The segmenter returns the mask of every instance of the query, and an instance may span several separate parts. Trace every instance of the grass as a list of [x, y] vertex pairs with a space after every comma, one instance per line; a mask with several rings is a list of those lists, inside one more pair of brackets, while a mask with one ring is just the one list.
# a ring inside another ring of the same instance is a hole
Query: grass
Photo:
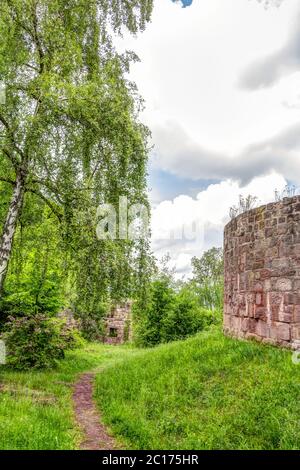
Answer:
[[70, 450], [78, 448], [81, 436], [75, 424], [72, 401], [72, 385], [79, 373], [98, 367], [107, 367], [118, 361], [120, 357], [124, 357], [131, 354], [131, 349], [120, 347], [115, 348], [99, 344], [91, 344], [84, 349], [67, 353], [66, 358], [60, 362], [57, 369], [44, 371], [22, 372], [12, 372], [0, 365], [0, 450]]
[[292, 363], [291, 352], [251, 342], [240, 341], [225, 337], [218, 331], [204, 333], [186, 341], [160, 346], [152, 350], [143, 351], [134, 357], [130, 357], [120, 364], [106, 370], [97, 376], [96, 397], [105, 421], [128, 448], [137, 449], [300, 449], [300, 367]]
[[75, 424], [72, 402], [72, 385], [81, 372], [99, 368], [96, 382], [95, 397], [106, 423], [127, 449], [300, 449], [300, 367], [292, 363], [291, 352], [250, 342], [239, 341], [225, 337], [218, 330], [202, 333], [188, 340], [161, 346], [150, 350], [137, 350], [126, 347], [114, 347], [97, 344], [88, 345], [85, 349], [68, 353], [55, 370], [28, 372], [13, 372], [3, 367], [0, 368], [0, 449], [69, 450], [78, 448], [81, 436]]

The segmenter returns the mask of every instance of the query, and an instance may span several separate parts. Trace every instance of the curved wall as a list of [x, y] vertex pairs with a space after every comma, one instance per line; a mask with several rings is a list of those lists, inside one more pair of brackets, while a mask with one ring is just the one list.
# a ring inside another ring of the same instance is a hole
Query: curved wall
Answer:
[[300, 348], [300, 195], [251, 210], [235, 218], [225, 227], [224, 238], [225, 275], [224, 310], [224, 331], [229, 334], [240, 337], [255, 338], [264, 342], [295, 348]]

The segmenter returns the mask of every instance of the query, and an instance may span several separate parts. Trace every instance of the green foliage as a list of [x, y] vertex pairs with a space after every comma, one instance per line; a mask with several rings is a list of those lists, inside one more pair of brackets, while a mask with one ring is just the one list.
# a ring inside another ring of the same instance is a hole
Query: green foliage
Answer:
[[207, 331], [187, 340], [165, 345], [146, 351], [100, 373], [97, 378], [96, 398], [105, 422], [125, 445], [126, 449], [221, 450], [267, 450], [300, 449], [299, 365], [292, 364], [291, 352], [251, 342], [241, 341], [225, 337], [220, 330]]
[[174, 302], [171, 309], [167, 313], [162, 322], [162, 329], [161, 334], [162, 342], [167, 342], [184, 339], [189, 336], [191, 336], [204, 329], [213, 322], [213, 312], [200, 306], [197, 295], [189, 287], [183, 287], [175, 296]]
[[223, 254], [223, 249], [214, 247], [203, 254], [201, 258], [194, 257], [192, 260], [193, 275], [195, 282], [199, 285], [201, 285], [208, 282], [212, 284], [216, 283], [222, 278], [223, 274], [224, 267]]
[[191, 282], [191, 288], [196, 294], [198, 299], [199, 305], [205, 308], [216, 312], [216, 316], [220, 316], [220, 312], [222, 312], [223, 308], [223, 280], [220, 280], [217, 284], [212, 284], [208, 282], [204, 283], [200, 286], [192, 281]]
[[64, 275], [63, 270], [63, 254], [58, 225], [55, 219], [46, 206], [36, 201], [28, 200], [15, 237], [12, 260], [6, 282], [5, 289], [0, 299], [0, 319], [2, 324], [9, 315], [17, 316], [28, 315], [34, 313], [55, 314], [62, 308], [64, 303], [63, 290]]
[[50, 369], [23, 371], [16, 371], [4, 366], [0, 366], [0, 381], [1, 385], [0, 402], [0, 450], [78, 450], [83, 437], [74, 421], [74, 410], [72, 398], [74, 382], [78, 379], [79, 374], [89, 371], [97, 367], [106, 367], [134, 353], [132, 349], [115, 346], [111, 347], [97, 343], [85, 345], [83, 349], [72, 351], [66, 351], [65, 359], [59, 360], [56, 368]]
[[133, 306], [133, 315], [136, 323], [135, 332], [135, 339], [137, 344], [141, 346], [153, 346], [163, 342], [162, 330], [164, 319], [169, 315], [173, 308], [175, 301], [175, 293], [170, 284], [170, 280], [165, 276], [152, 282], [150, 289], [149, 299], [144, 311], [139, 311], [139, 304]]
[[70, 323], [65, 319], [52, 318], [48, 320], [56, 325], [60, 338], [62, 342], [64, 351], [68, 350], [72, 350], [79, 349], [85, 346], [86, 343], [84, 339], [81, 331], [76, 327]]
[[[146, 173], [149, 131], [140, 122], [138, 117], [143, 105], [134, 83], [129, 82], [127, 76], [131, 63], [138, 60], [133, 53], [118, 54], [112, 44], [111, 31], [120, 34], [125, 26], [133, 34], [144, 29], [151, 16], [153, 1], [119, 2], [112, 0], [71, 1], [55, 0], [2, 0], [0, 7], [0, 75], [6, 86], [6, 104], [0, 107], [0, 233], [0, 266], [10, 266], [0, 270], [0, 322], [5, 320], [9, 314], [18, 315], [34, 313], [54, 314], [64, 305], [71, 305], [81, 319], [87, 338], [100, 337], [104, 303], [141, 296], [142, 275], [136, 264], [138, 259], [142, 263], [148, 256], [147, 241], [138, 242], [98, 240], [96, 236], [96, 214], [98, 205], [104, 202], [118, 206], [119, 196], [127, 196], [129, 204], [140, 203], [148, 204], [146, 189]], [[21, 182], [20, 208], [16, 216], [18, 224], [13, 224], [10, 231], [5, 230], [6, 217], [14, 208], [10, 202], [17, 180]], [[14, 240], [13, 250], [2, 250], [3, 232], [11, 233]]]
[[213, 323], [217, 323], [217, 316], [215, 312], [200, 305], [198, 293], [193, 289], [191, 284], [183, 285], [177, 292], [172, 284], [172, 279], [169, 275], [161, 274], [159, 278], [152, 282], [150, 288], [150, 297], [145, 309], [141, 312], [139, 304], [134, 305], [133, 309], [135, 324], [135, 340], [137, 345], [145, 347], [154, 346], [160, 343], [173, 341], [186, 338], [197, 333]]
[[130, 337], [130, 332], [131, 324], [130, 320], [126, 320], [124, 330], [124, 342], [127, 343], [129, 341]]
[[109, 309], [108, 304], [99, 304], [97, 310], [85, 312], [83, 311], [76, 312], [76, 315], [80, 321], [80, 329], [84, 338], [89, 341], [98, 341], [102, 340], [104, 333], [104, 327], [103, 318], [106, 316]]
[[193, 277], [190, 283], [191, 287], [197, 295], [199, 302], [199, 304], [205, 308], [215, 311], [215, 318], [221, 318], [220, 312], [223, 310], [223, 286], [224, 282], [223, 277], [224, 268], [223, 249], [215, 247], [205, 252], [201, 258], [194, 257], [192, 260], [193, 273]]
[[7, 364], [13, 368], [18, 370], [50, 368], [55, 366], [58, 359], [64, 358], [64, 353], [66, 349], [73, 349], [83, 345], [82, 341], [77, 331], [68, 327], [64, 321], [57, 319], [50, 318], [40, 314], [28, 317], [15, 318], [11, 317], [6, 325], [6, 330], [2, 337], [5, 342], [7, 350]]
[[134, 338], [137, 345], [142, 346], [153, 346], [161, 343], [182, 339], [195, 334], [213, 324], [221, 323], [223, 304], [223, 250], [219, 248], [212, 248], [199, 259], [195, 257], [192, 261], [193, 273], [193, 278], [185, 282], [174, 282], [174, 272], [167, 267], [170, 260], [168, 254], [162, 261], [161, 269], [153, 270], [149, 277], [153, 281], [149, 280], [145, 304], [136, 301], [133, 308], [134, 326]]

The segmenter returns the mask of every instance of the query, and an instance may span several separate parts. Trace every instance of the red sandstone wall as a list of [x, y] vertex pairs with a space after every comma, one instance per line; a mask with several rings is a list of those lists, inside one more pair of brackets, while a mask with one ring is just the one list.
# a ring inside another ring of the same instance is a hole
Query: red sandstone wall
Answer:
[[224, 320], [224, 331], [229, 334], [240, 337], [253, 338], [266, 342], [300, 349], [300, 196], [290, 198], [286, 198], [282, 201], [257, 208], [242, 214], [233, 220], [225, 227], [224, 240], [225, 266]]
[[[132, 302], [126, 302], [125, 304], [116, 306], [110, 313], [110, 316], [106, 318], [105, 323], [105, 333], [104, 342], [107, 344], [122, 344], [126, 341], [125, 334], [126, 328], [129, 328], [129, 338], [126, 340], [131, 339], [131, 312]], [[117, 332], [116, 337], [111, 337], [109, 334], [110, 328], [114, 328]]]

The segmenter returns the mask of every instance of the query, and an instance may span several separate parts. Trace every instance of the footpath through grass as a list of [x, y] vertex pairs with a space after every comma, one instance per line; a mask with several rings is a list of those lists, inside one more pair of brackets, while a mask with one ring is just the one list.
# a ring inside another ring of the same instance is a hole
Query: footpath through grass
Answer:
[[110, 366], [122, 358], [132, 354], [134, 350], [124, 347], [113, 347], [100, 344], [90, 344], [85, 349], [67, 353], [66, 358], [60, 362], [56, 370], [28, 372], [11, 372], [0, 365], [0, 450], [69, 450], [78, 448], [81, 436], [75, 425], [72, 398], [72, 386], [79, 373], [91, 370], [97, 367], [105, 367]]
[[105, 421], [130, 449], [300, 449], [300, 366], [292, 364], [292, 353], [268, 346], [226, 338], [218, 331], [203, 333], [187, 341], [164, 345], [152, 350], [145, 351], [135, 357], [126, 359], [123, 363], [107, 370], [98, 375], [96, 393], [98, 404], [102, 411]]
[[0, 366], [0, 449], [78, 449], [81, 436], [75, 425], [72, 398], [72, 385], [80, 373], [97, 368], [102, 371], [97, 375], [95, 396], [105, 422], [128, 449], [300, 449], [300, 366], [292, 363], [291, 352], [249, 342], [239, 341], [225, 337], [218, 331], [204, 332], [186, 341], [160, 346], [154, 349], [139, 351], [125, 347], [114, 347], [97, 344], [88, 345], [85, 349], [68, 353], [66, 359], [62, 360], [56, 370], [41, 372], [12, 372]]

